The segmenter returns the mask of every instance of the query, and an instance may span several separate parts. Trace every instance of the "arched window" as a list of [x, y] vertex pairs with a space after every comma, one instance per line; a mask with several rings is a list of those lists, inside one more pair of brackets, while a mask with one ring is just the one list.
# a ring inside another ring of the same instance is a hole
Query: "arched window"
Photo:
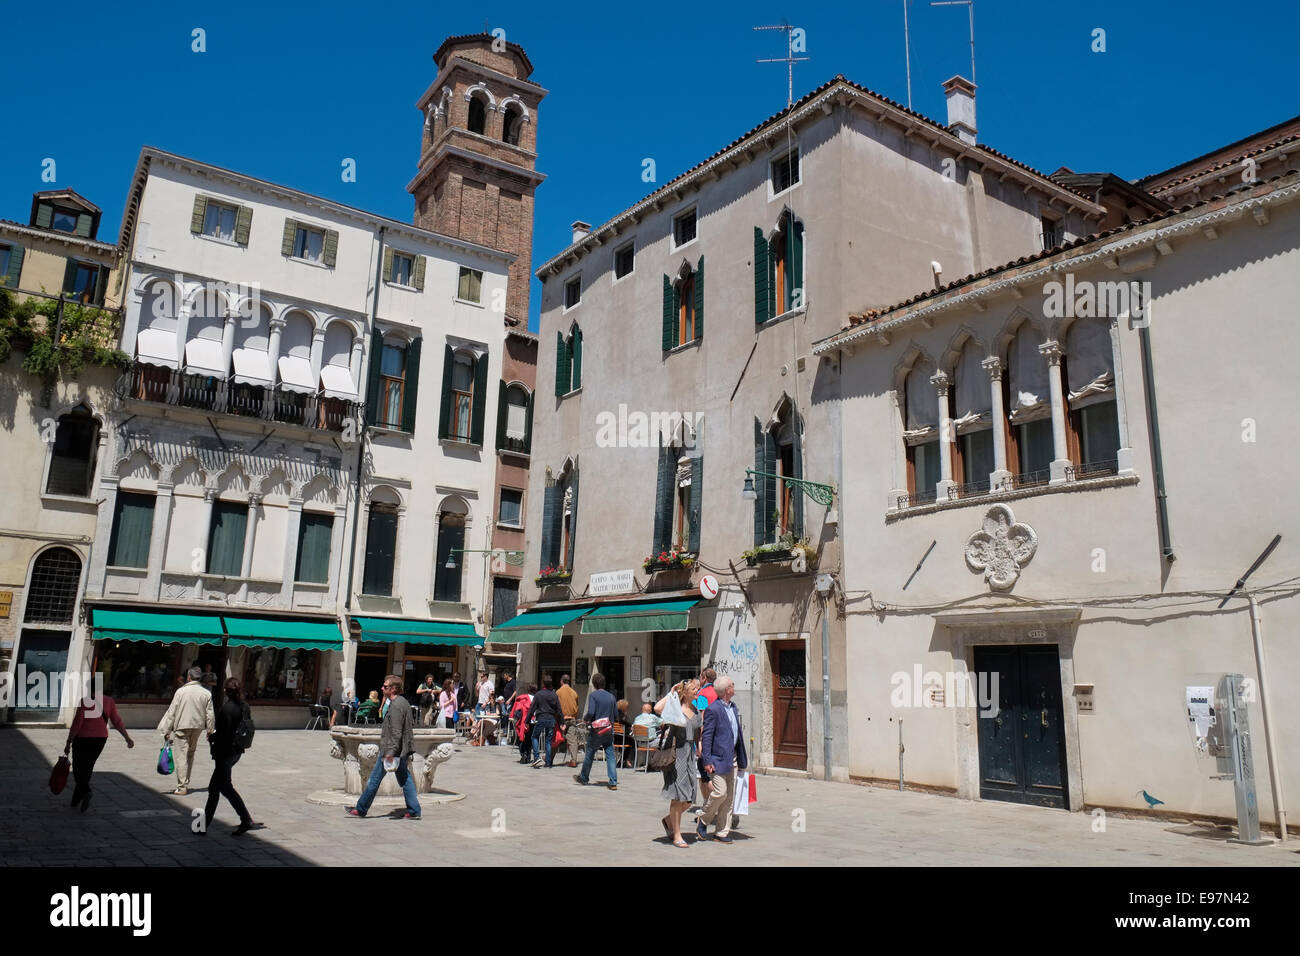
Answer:
[[671, 438], [661, 437], [656, 485], [656, 502], [654, 526], [654, 542], [651, 557], [657, 558], [661, 553], [674, 551], [679, 552], [698, 553], [700, 545], [700, 515], [702, 496], [702, 456], [691, 457], [686, 447], [686, 439]]
[[556, 397], [565, 395], [581, 387], [582, 364], [582, 331], [576, 323], [571, 328], [570, 336], [566, 339], [561, 332], [557, 331], [557, 346], [555, 392]]
[[221, 296], [212, 290], [206, 290], [196, 297], [188, 325], [188, 339], [185, 346], [185, 369], [187, 373], [224, 378], [227, 373], [222, 357], [222, 342], [225, 323], [225, 303]]
[[904, 438], [907, 450], [907, 472], [909, 504], [935, 500], [937, 484], [941, 477], [941, 463], [938, 404], [935, 386], [931, 381], [936, 367], [927, 359], [919, 357], [906, 377], [903, 392], [903, 404]]
[[802, 306], [805, 298], [803, 291], [803, 225], [795, 220], [792, 213], [786, 211], [781, 217], [778, 229], [769, 242], [768, 254], [769, 264], [769, 285], [771, 301], [771, 318]]
[[1069, 328], [1065, 337], [1062, 375], [1066, 385], [1067, 441], [1070, 457], [1075, 466], [1076, 477], [1095, 474], [1114, 474], [1118, 469], [1119, 435], [1112, 346], [1108, 319], [1085, 318], [1075, 321]]
[[1053, 437], [1047, 359], [1038, 351], [1043, 339], [1029, 322], [1021, 323], [1006, 351], [1006, 372], [1003, 377], [1003, 395], [1007, 418], [1007, 467], [1015, 477], [1015, 486], [1020, 487], [1046, 483], [1050, 477], [1050, 465], [1053, 455]]
[[467, 508], [456, 499], [450, 499], [443, 504], [439, 513], [434, 586], [434, 601], [460, 602], [462, 594], [462, 571], [464, 563], [465, 534], [467, 522]]
[[528, 391], [524, 386], [517, 383], [508, 386], [502, 381], [500, 389], [497, 442], [497, 448], [528, 454], [531, 449], [532, 412], [532, 399]]
[[89, 497], [96, 464], [99, 440], [99, 423], [85, 406], [79, 406], [58, 419], [49, 465], [46, 494]]
[[775, 417], [765, 425], [755, 419], [755, 471], [762, 473], [755, 477], [755, 546], [777, 543], [784, 537], [791, 536], [797, 540], [803, 536], [803, 493], [799, 485], [781, 480], [786, 477], [798, 479], [802, 477], [801, 437], [799, 424], [793, 405], [786, 399]]
[[392, 596], [395, 570], [395, 562], [398, 532], [399, 500], [394, 492], [386, 488], [377, 488], [371, 495], [367, 520], [362, 592], [368, 595]]
[[679, 268], [675, 278], [665, 275], [663, 281], [663, 315], [662, 346], [663, 352], [693, 342], [703, 336], [704, 300], [704, 259], [702, 255], [693, 270], [685, 260]]
[[516, 104], [510, 104], [506, 108], [503, 118], [503, 141], [511, 145], [519, 145], [523, 119], [522, 111]]
[[71, 624], [73, 620], [81, 572], [81, 559], [71, 549], [56, 547], [45, 551], [34, 561], [24, 615], [24, 623], [47, 624]]
[[989, 374], [982, 366], [984, 351], [973, 338], [967, 338], [953, 369], [955, 379], [949, 393], [950, 413], [953, 423], [953, 475], [961, 487], [960, 495], [980, 494], [989, 492], [990, 473], [994, 470], [994, 453], [991, 391]]
[[540, 566], [543, 571], [549, 568], [573, 570], [578, 492], [578, 468], [571, 462], [567, 462], [559, 477], [553, 477], [548, 468], [546, 484], [543, 493], [543, 524], [541, 538]]
[[486, 126], [486, 101], [481, 95], [472, 95], [469, 101], [468, 108], [468, 128], [470, 132], [484, 134]]

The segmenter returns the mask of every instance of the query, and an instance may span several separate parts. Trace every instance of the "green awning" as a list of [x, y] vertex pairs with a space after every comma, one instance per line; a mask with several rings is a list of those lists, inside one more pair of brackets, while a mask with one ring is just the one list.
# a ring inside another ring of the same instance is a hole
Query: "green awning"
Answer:
[[337, 622], [332, 620], [279, 620], [225, 616], [225, 623], [229, 636], [228, 646], [233, 647], [271, 647], [307, 650], [342, 651], [343, 643]]
[[529, 610], [491, 629], [490, 638], [494, 641], [504, 643], [560, 643], [565, 625], [589, 612], [589, 607]]
[[361, 627], [361, 640], [388, 643], [477, 646], [482, 645], [484, 639], [477, 634], [473, 624], [466, 622], [450, 622], [392, 618], [354, 617], [353, 620]]
[[221, 645], [223, 632], [220, 616], [213, 615], [184, 614], [132, 610], [128, 611], [93, 608], [92, 613], [92, 629], [95, 639], [122, 641], [136, 641], [162, 643], [185, 643], [207, 645]]
[[689, 626], [689, 611], [699, 602], [698, 598], [656, 602], [622, 603], [605, 605], [595, 608], [582, 620], [582, 634], [597, 634], [686, 630]]

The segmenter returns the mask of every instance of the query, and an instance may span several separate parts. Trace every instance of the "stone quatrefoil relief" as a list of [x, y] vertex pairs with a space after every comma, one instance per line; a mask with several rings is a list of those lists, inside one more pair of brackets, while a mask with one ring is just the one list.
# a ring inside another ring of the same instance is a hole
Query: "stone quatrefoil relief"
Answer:
[[984, 518], [982, 530], [975, 532], [968, 538], [965, 549], [965, 559], [969, 568], [976, 573], [982, 572], [991, 589], [997, 591], [1008, 591], [1014, 586], [1022, 569], [1034, 556], [1037, 546], [1037, 533], [1028, 525], [1016, 522], [1011, 509], [1005, 505], [1000, 504], [990, 507]]

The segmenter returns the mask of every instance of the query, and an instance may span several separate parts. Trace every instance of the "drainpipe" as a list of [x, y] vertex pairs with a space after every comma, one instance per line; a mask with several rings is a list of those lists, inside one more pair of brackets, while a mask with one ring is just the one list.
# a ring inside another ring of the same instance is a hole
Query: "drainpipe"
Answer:
[[828, 592], [823, 601], [821, 636], [822, 678], [822, 713], [824, 748], [824, 781], [831, 781], [831, 735], [830, 731], [831, 709], [829, 699], [830, 690], [828, 617], [830, 608], [830, 596]]
[[1142, 360], [1144, 397], [1151, 442], [1157, 510], [1157, 518], [1162, 559], [1171, 564], [1175, 559], [1170, 539], [1168, 512], [1162, 454], [1153, 376], [1153, 369], [1148, 325], [1144, 324], [1138, 329], [1139, 343]]
[[1280, 842], [1286, 843], [1288, 838], [1282, 779], [1274, 738], [1271, 731], [1272, 725], [1270, 712], [1267, 676], [1262, 639], [1262, 626], [1259, 607], [1254, 594], [1248, 592], [1253, 642], [1259, 679], [1258, 694], [1263, 722], [1274, 804]]
[[[361, 402], [363, 408], [358, 435], [358, 454], [355, 478], [356, 482], [355, 505], [355, 513], [351, 541], [345, 610], [350, 614], [352, 605], [355, 562], [359, 524], [362, 511], [362, 472], [364, 464], [364, 453], [367, 424], [367, 411]], [[369, 318], [373, 329], [377, 320], [378, 298], [382, 280], [383, 256], [386, 227], [381, 225], [379, 232], [379, 245], [377, 257], [374, 290]], [[378, 361], [378, 357], [371, 355], [370, 362]], [[357, 386], [359, 391], [363, 386], [359, 380]]]

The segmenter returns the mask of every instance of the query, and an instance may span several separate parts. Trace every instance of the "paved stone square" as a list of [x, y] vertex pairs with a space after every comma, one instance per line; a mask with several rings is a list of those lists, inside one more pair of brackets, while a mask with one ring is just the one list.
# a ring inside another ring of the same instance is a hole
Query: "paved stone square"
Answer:
[[[67, 731], [9, 727], [0, 731], [0, 860], [8, 866], [127, 865], [161, 866], [423, 864], [492, 866], [524, 862], [548, 865], [902, 865], [977, 866], [1000, 865], [1179, 866], [1300, 865], [1300, 841], [1260, 849], [1226, 844], [1223, 830], [1158, 820], [1107, 818], [1105, 833], [1094, 832], [1092, 815], [872, 787], [760, 775], [757, 800], [730, 846], [709, 843], [674, 849], [661, 830], [660, 775], [622, 772], [618, 791], [575, 785], [571, 768], [541, 770], [519, 765], [515, 749], [462, 747], [437, 773], [437, 786], [466, 793], [466, 800], [431, 806], [418, 823], [379, 815], [352, 820], [339, 808], [308, 803], [309, 792], [342, 785], [342, 764], [329, 756], [329, 736], [319, 731], [262, 731], [235, 770], [235, 785], [264, 829], [233, 839], [234, 814], [223, 800], [211, 833], [203, 837], [190, 832], [191, 811], [204, 803], [211, 762], [204, 751], [196, 761], [193, 782], [200, 790], [182, 798], [165, 793], [175, 782], [156, 773], [158, 736], [138, 730], [133, 751], [115, 733], [96, 767], [93, 804], [86, 815], [69, 808], [70, 790], [57, 797], [48, 792], [48, 776]], [[604, 761], [596, 762], [591, 780], [604, 782]]]

